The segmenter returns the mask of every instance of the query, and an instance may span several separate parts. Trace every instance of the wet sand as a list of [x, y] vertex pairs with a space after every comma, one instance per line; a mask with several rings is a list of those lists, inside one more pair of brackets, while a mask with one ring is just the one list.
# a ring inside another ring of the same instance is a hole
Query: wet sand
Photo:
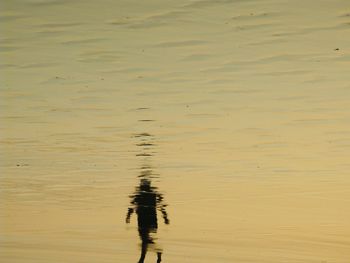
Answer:
[[[240, 262], [293, 263], [316, 262], [342, 263], [350, 261], [350, 103], [350, 4], [347, 0], [324, 1], [237, 0], [197, 1], [127, 1], [3, 0], [0, 4], [0, 183], [0, 258], [2, 262], [137, 262], [147, 246], [146, 262], [157, 262], [157, 252], [162, 254], [162, 262]], [[127, 215], [130, 208], [134, 209], [128, 225]], [[162, 211], [166, 208], [167, 224]]]

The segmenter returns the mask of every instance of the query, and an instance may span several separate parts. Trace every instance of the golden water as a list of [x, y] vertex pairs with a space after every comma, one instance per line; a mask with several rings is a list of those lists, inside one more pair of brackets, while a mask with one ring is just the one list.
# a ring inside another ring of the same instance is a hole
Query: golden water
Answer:
[[[229, 0], [165, 1], [105, 0], [101, 1], [29, 0], [0, 0], [0, 7], [0, 122], [1, 171], [0, 262], [138, 262], [144, 244], [148, 250], [145, 262], [157, 262], [157, 253], [162, 253], [162, 262], [258, 262], [275, 263], [318, 262], [342, 263], [350, 261], [350, 22], [350, 2], [346, 0]], [[144, 193], [159, 199], [153, 207], [157, 211], [157, 226], [137, 223], [144, 215], [136, 209], [142, 205]], [[132, 208], [129, 225], [125, 222], [128, 208]], [[151, 244], [141, 238], [149, 234], [155, 243]], [[162, 216], [162, 208], [166, 213], [167, 221]], [[149, 184], [149, 191], [141, 190]]]

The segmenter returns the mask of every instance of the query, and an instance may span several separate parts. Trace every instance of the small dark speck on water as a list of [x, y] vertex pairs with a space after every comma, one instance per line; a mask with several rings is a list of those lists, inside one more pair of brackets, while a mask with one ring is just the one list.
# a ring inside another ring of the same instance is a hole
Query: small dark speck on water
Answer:
[[139, 143], [141, 144], [137, 144], [137, 146], [154, 146], [154, 144], [152, 143]]
[[336, 48], [333, 50], [338, 51], [339, 51], [339, 48]]
[[25, 166], [29, 166], [29, 164], [16, 164], [17, 167], [23, 166], [21, 167]]
[[134, 135], [134, 137], [138, 138], [139, 137], [144, 137], [153, 136], [151, 134], [147, 133], [142, 133]]
[[148, 156], [152, 156], [152, 154], [144, 153], [140, 153], [142, 154], [136, 154], [136, 156], [142, 156], [147, 157]]

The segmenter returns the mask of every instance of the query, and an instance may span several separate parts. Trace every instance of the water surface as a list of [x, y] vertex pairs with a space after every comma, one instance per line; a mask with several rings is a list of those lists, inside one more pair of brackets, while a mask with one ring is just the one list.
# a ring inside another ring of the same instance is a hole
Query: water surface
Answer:
[[350, 136], [350, 5], [348, 0], [291, 1], [271, 0], [124, 1], [4, 0], [0, 2], [0, 78], [1, 82], [0, 115], [1, 226], [0, 257], [3, 262], [136, 262], [144, 256], [150, 262], [172, 262], [264, 262], [269, 263], [294, 262], [347, 262], [350, 258], [350, 180], [349, 176]]

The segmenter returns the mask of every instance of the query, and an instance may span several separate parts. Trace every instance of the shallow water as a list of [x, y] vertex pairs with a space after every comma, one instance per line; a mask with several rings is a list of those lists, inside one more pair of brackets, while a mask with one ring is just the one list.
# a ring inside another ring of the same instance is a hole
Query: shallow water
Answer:
[[[137, 262], [143, 248], [147, 247], [146, 262], [157, 262], [157, 253], [162, 253], [162, 262], [337, 262], [341, 263], [350, 261], [350, 179], [349, 175], [350, 135], [350, 3], [346, 0], [293, 1], [269, 0], [128, 1], [2, 0], [0, 4], [0, 64], [1, 76], [0, 120], [1, 221], [0, 256], [2, 262]], [[128, 225], [126, 219], [129, 208], [133, 208]], [[150, 207], [153, 212], [145, 212], [141, 207]]]

